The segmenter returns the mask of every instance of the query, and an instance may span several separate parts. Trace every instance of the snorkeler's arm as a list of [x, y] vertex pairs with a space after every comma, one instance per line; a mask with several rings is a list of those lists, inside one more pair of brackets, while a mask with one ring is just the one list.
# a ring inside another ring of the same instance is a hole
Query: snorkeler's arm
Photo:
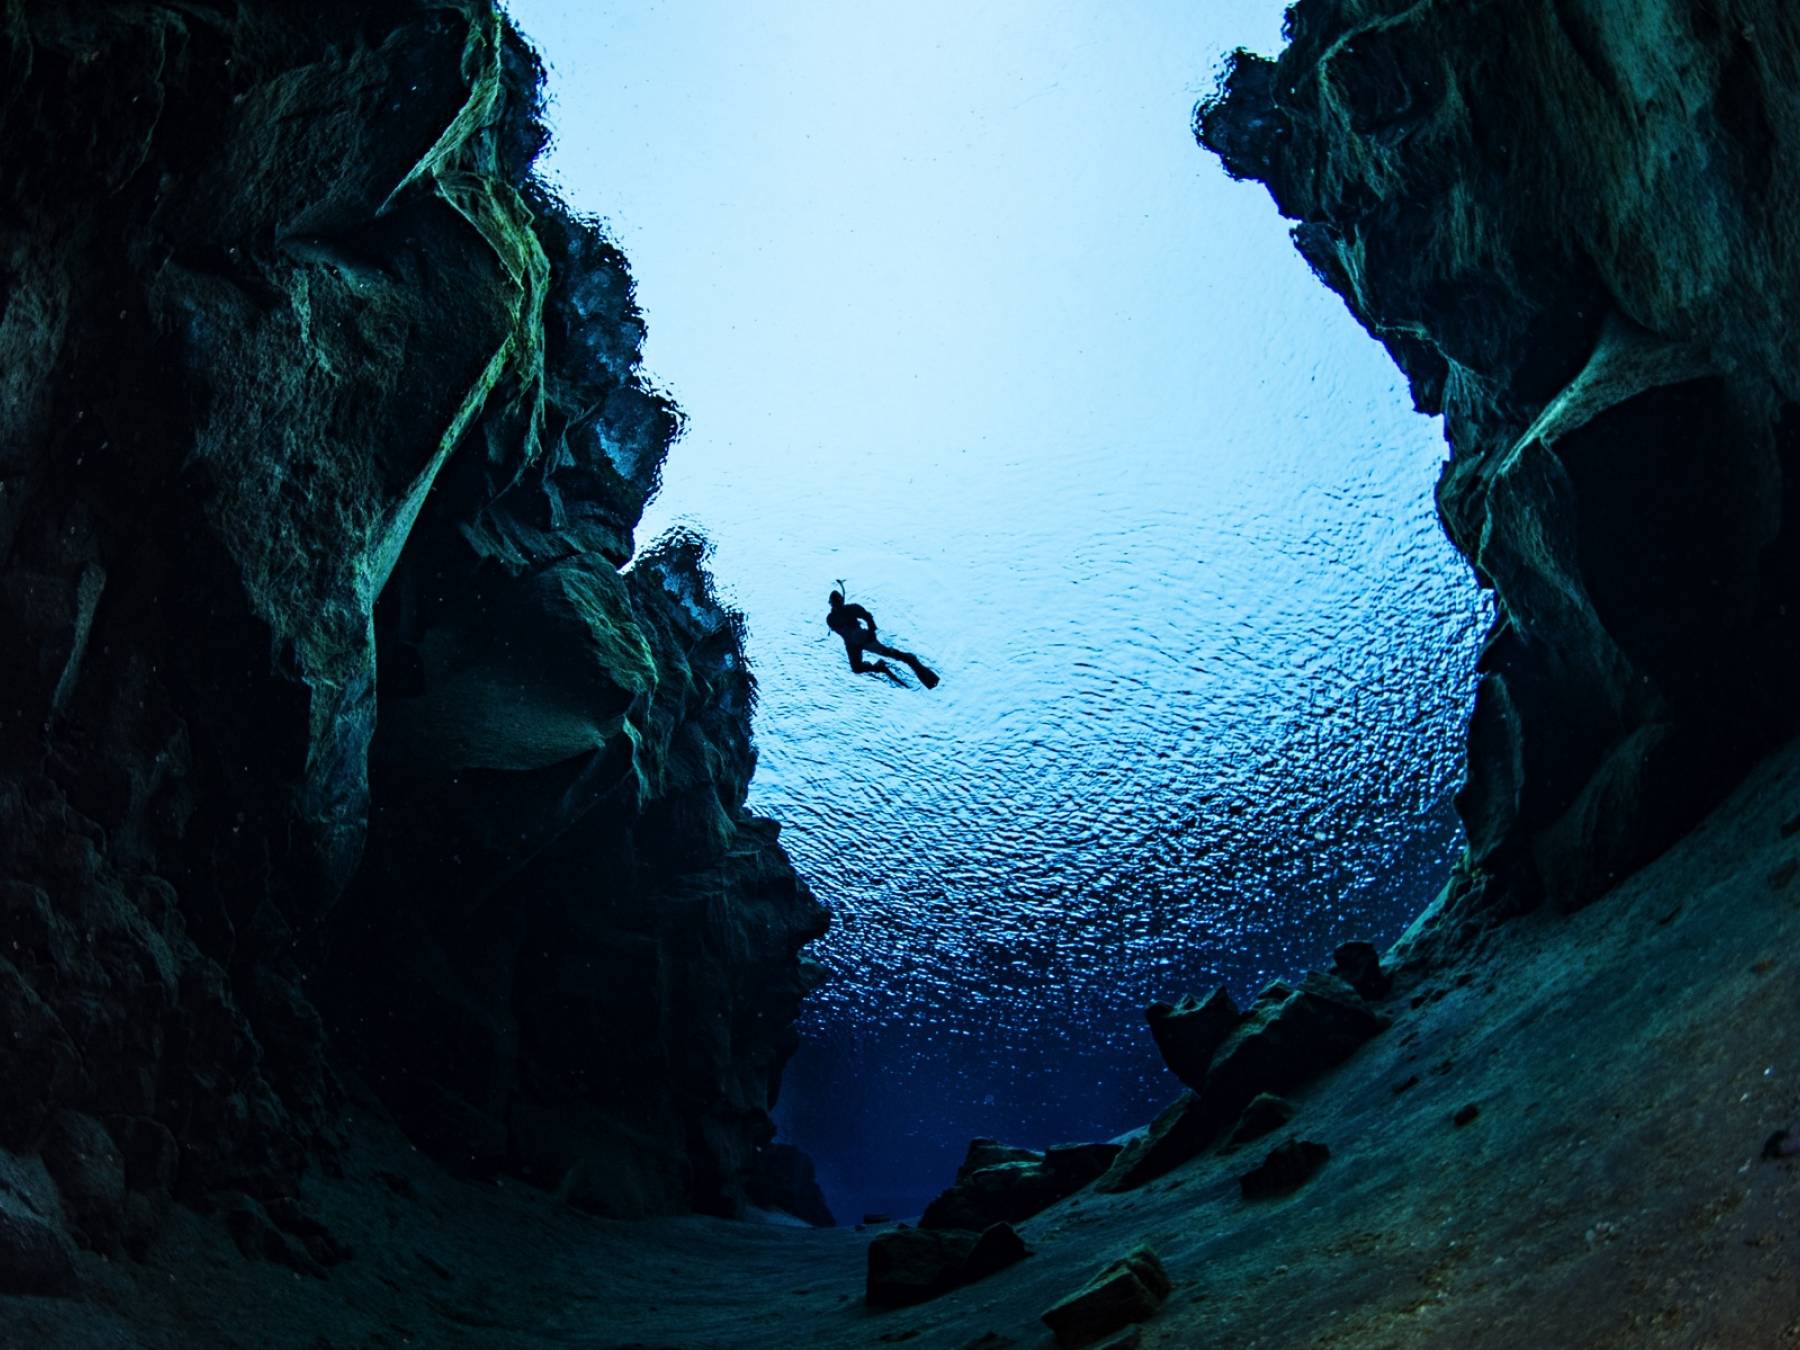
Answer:
[[871, 613], [865, 608], [858, 604], [850, 604], [845, 607], [847, 612], [852, 619], [864, 622], [868, 625], [869, 632], [873, 635], [878, 629]]

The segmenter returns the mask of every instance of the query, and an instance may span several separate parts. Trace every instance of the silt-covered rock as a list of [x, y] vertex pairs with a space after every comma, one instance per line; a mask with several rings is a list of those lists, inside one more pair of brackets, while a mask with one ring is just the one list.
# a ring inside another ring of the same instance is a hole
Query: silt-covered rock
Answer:
[[1100, 1272], [1084, 1286], [1055, 1304], [1041, 1316], [1043, 1323], [1050, 1328], [1061, 1350], [1072, 1350], [1093, 1345], [1125, 1327], [1148, 1320], [1156, 1314], [1174, 1287], [1155, 1251], [1142, 1244]]
[[977, 1139], [971, 1145], [953, 1186], [939, 1195], [926, 1208], [919, 1224], [925, 1228], [983, 1229], [997, 1222], [1020, 1222], [1084, 1188], [1105, 1173], [1122, 1149], [1118, 1144], [1104, 1143], [1053, 1146], [1041, 1153], [995, 1144], [993, 1140]]
[[962, 1286], [985, 1278], [1031, 1255], [1011, 1225], [999, 1222], [979, 1232], [965, 1230], [901, 1228], [873, 1239], [867, 1253], [866, 1303], [875, 1308], [897, 1308], [927, 1301]]
[[[1279, 982], [1270, 986], [1219, 1048], [1199, 1089], [1185, 1092], [1122, 1150], [1098, 1185], [1103, 1191], [1127, 1191], [1161, 1176], [1218, 1142], [1228, 1129], [1240, 1124], [1252, 1131], [1237, 1142], [1254, 1137], [1259, 1126], [1287, 1105], [1276, 1100], [1336, 1067], [1388, 1025], [1351, 987], [1332, 974], [1309, 973], [1296, 989]], [[1245, 1117], [1249, 1106], [1267, 1098], [1257, 1115]]]
[[1146, 1019], [1159, 1052], [1172, 1073], [1190, 1088], [1197, 1088], [1203, 1083], [1214, 1053], [1241, 1021], [1242, 1016], [1227, 990], [1221, 986], [1204, 1000], [1186, 994], [1175, 1003], [1158, 1002], [1150, 1004], [1146, 1010]]

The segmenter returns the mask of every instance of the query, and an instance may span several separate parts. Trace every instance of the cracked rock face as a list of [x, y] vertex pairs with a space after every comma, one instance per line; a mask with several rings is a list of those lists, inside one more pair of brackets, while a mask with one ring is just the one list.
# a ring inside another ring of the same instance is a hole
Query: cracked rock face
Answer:
[[1419, 408], [1444, 415], [1451, 454], [1437, 491], [1446, 531], [1500, 601], [1480, 671], [1461, 809], [1470, 845], [1447, 912], [1467, 917], [1590, 899], [1679, 837], [1755, 757], [1796, 726], [1786, 687], [1799, 644], [1800, 335], [1786, 318], [1800, 301], [1800, 109], [1788, 95], [1800, 73], [1800, 13], [1778, 0], [1648, 0], [1626, 8], [1588, 0], [1471, 5], [1439, 0], [1301, 0], [1289, 13], [1290, 45], [1277, 62], [1239, 53], [1217, 100], [1199, 110], [1197, 133], [1235, 175], [1267, 183], [1305, 258], [1406, 372]]
[[808, 975], [797, 954], [825, 919], [744, 797], [754, 763], [740, 622], [712, 597], [697, 544], [679, 539], [626, 567], [635, 526], [680, 419], [637, 369], [642, 330], [623, 257], [528, 178], [540, 144], [537, 62], [487, 1], [208, 5], [8, 1], [0, 34], [0, 625], [0, 1017], [0, 1150], [52, 1158], [82, 1238], [104, 1247], [141, 1238], [170, 1194], [283, 1198], [340, 1129], [340, 1069], [361, 1071], [422, 1143], [465, 1168], [516, 1171], [600, 1211], [731, 1210], [770, 1128], [767, 1115]]

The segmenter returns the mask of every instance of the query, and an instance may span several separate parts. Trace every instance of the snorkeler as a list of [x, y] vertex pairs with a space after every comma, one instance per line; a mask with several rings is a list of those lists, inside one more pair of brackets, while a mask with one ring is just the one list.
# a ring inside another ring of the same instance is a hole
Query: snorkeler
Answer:
[[878, 640], [876, 623], [869, 611], [859, 604], [846, 604], [842, 590], [833, 590], [830, 594], [830, 611], [826, 620], [828, 627], [844, 641], [852, 672], [882, 674], [898, 684], [904, 684], [884, 659], [871, 663], [864, 660], [864, 653], [872, 652], [879, 657], [891, 657], [908, 665], [925, 689], [935, 688], [941, 679], [913, 655], [883, 644]]

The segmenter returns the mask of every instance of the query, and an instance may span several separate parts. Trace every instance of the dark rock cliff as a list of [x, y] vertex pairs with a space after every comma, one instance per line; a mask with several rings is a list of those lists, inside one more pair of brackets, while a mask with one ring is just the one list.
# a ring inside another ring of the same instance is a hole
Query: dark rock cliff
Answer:
[[[623, 258], [528, 177], [541, 142], [537, 62], [487, 0], [220, 4], [6, 0], [0, 25], [0, 1024], [0, 1149], [29, 1171], [40, 1153], [96, 1246], [147, 1237], [169, 1196], [284, 1198], [341, 1131], [347, 1069], [373, 1085], [420, 1144], [461, 1168], [518, 1172], [604, 1213], [733, 1209], [758, 1148], [808, 973], [797, 953], [825, 922], [764, 820], [745, 814], [752, 688], [737, 619], [712, 598], [696, 544], [678, 540], [624, 567], [679, 416], [638, 371], [641, 325]], [[100, 1182], [62, 1158], [100, 1158]]]
[[1289, 46], [1276, 62], [1240, 53], [1195, 129], [1235, 175], [1267, 183], [1306, 260], [1405, 370], [1420, 409], [1444, 414], [1451, 455], [1437, 492], [1446, 531], [1500, 601], [1481, 667], [1461, 809], [1470, 844], [1447, 909], [1466, 918], [1589, 900], [1677, 839], [1757, 757], [1796, 728], [1789, 688], [1800, 635], [1800, 334], [1790, 321], [1800, 303], [1800, 12], [1781, 0], [1647, 0], [1625, 7], [1592, 0], [1300, 0], [1288, 17]]

